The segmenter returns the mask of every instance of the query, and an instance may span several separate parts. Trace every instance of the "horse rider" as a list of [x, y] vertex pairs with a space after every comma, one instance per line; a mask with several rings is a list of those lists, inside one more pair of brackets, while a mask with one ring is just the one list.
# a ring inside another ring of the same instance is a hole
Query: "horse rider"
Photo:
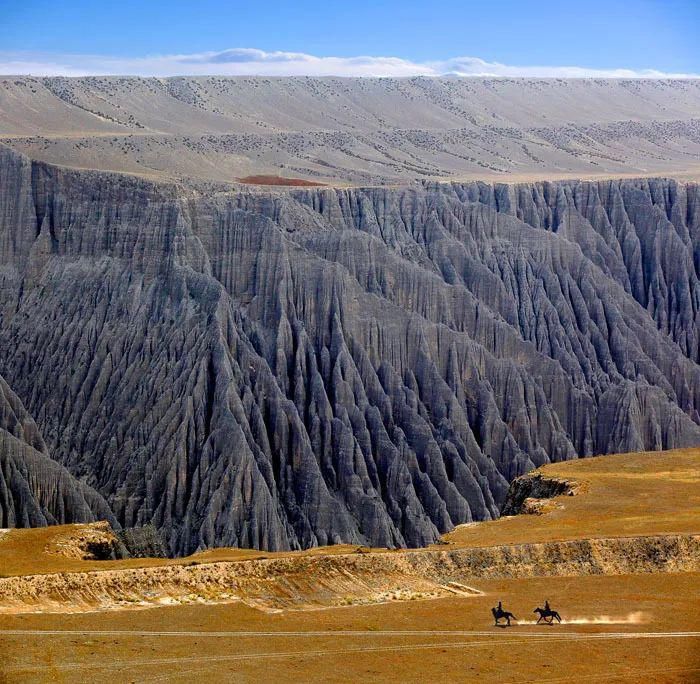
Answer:
[[550, 605], [548, 601], [549, 600], [545, 600], [544, 606], [544, 610], [546, 611], [550, 611]]

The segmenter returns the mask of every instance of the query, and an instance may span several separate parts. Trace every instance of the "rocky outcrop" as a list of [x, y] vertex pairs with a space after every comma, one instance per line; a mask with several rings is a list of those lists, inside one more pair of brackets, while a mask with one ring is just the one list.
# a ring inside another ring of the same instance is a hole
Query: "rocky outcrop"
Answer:
[[459, 523], [498, 517], [510, 480], [544, 463], [604, 452], [700, 445], [700, 367], [697, 362], [699, 186], [659, 180], [507, 186], [475, 184], [386, 189], [309, 189], [206, 194], [131, 177], [65, 170], [31, 161], [7, 150], [0, 152], [0, 368], [37, 423], [53, 459], [103, 495], [121, 526], [155, 525], [177, 554], [219, 544], [282, 549], [346, 542], [394, 547], [424, 545]]
[[516, 478], [511, 484], [501, 511], [502, 515], [537, 514], [544, 512], [542, 503], [546, 500], [559, 496], [567, 495], [571, 496], [575, 495], [580, 486], [578, 483], [549, 476], [546, 477], [537, 472]]
[[43, 552], [53, 555], [58, 555], [75, 560], [114, 560], [130, 557], [123, 544], [107, 522], [102, 521], [96, 523], [64, 526], [59, 534], [55, 535], [45, 547]]
[[481, 595], [472, 585], [480, 579], [514, 579], [538, 577], [573, 577], [668, 572], [697, 572], [700, 567], [700, 538], [696, 535], [665, 535], [616, 538], [583, 539], [559, 542], [456, 549], [308, 556], [209, 563], [189, 562], [185, 565], [0, 577], [0, 612], [78, 612], [185, 604], [241, 601], [248, 606], [271, 612], [431, 598]]

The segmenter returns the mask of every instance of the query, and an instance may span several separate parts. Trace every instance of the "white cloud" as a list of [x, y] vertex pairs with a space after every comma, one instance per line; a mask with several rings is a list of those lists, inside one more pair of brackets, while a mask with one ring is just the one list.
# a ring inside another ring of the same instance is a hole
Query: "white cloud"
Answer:
[[460, 57], [439, 61], [417, 62], [395, 57], [319, 57], [308, 54], [278, 51], [270, 52], [247, 48], [235, 48], [222, 51], [142, 57], [116, 57], [93, 55], [22, 53], [0, 53], [0, 74], [27, 75], [131, 75], [148, 76], [207, 75], [244, 76], [249, 75], [272, 76], [365, 76], [393, 77], [455, 75], [465, 77], [488, 76], [494, 77], [619, 78], [698, 78], [699, 74], [669, 73], [652, 69], [636, 70], [622, 68], [596, 69], [574, 66], [515, 66], [486, 61], [473, 57]]

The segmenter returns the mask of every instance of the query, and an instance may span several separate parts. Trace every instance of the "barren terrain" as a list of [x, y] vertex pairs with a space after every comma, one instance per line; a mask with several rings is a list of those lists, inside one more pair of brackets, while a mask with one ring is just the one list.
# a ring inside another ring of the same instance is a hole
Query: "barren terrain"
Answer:
[[236, 78], [202, 77], [160, 79], [107, 77], [67, 78], [1, 77], [0, 82], [0, 141], [34, 158], [77, 168], [112, 170], [156, 177], [233, 182], [245, 176], [271, 175], [341, 184], [381, 184], [440, 178], [518, 181], [560, 178], [594, 178], [667, 175], [682, 178], [698, 178], [700, 171], [700, 81], [507, 79], [450, 79]]
[[[284, 681], [697, 682], [700, 676], [700, 185], [700, 80], [222, 78], [0, 77], [0, 528], [0, 542], [0, 682]], [[116, 558], [120, 540], [110, 525], [136, 536], [150, 534], [178, 558]], [[562, 614], [562, 624], [536, 625], [533, 609], [547, 600]], [[511, 627], [495, 627], [489, 610], [501, 600], [518, 618]]]
[[[545, 466], [524, 481], [538, 480], [541, 491], [564, 482], [561, 496], [521, 505], [541, 512], [459, 527], [440, 544], [416, 551], [333, 547], [305, 552], [269, 553], [220, 548], [175, 561], [152, 559], [104, 562], [79, 560], [88, 531], [108, 536], [106, 528], [71, 526], [5, 532], [0, 541], [0, 644], [5, 655], [0, 672], [5, 681], [183, 681], [259, 680], [261, 664], [276, 681], [346, 681], [348, 677], [397, 682], [464, 678], [474, 681], [638, 681], [691, 682], [700, 676], [700, 525], [700, 449], [601, 457]], [[535, 626], [532, 609], [546, 599], [562, 613], [562, 625]], [[520, 619], [512, 628], [494, 628], [489, 610], [499, 600]]]
[[47, 165], [0, 146], [0, 441], [0, 527], [24, 527], [105, 520], [126, 529], [152, 526], [173, 555], [230, 546], [280, 551], [343, 543], [394, 548], [426, 546], [463, 523], [497, 519], [511, 480], [540, 465], [584, 456], [700, 445], [700, 185], [667, 180], [529, 183], [432, 183], [394, 188], [240, 187], [217, 192], [99, 171], [78, 171]]

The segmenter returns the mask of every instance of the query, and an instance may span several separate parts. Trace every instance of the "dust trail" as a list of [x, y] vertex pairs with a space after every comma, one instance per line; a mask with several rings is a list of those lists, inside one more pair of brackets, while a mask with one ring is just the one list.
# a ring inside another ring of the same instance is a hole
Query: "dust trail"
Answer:
[[585, 617], [579, 617], [568, 619], [563, 619], [563, 624], [632, 624], [636, 625], [641, 624], [647, 624], [651, 622], [651, 615], [642, 611], [629, 612], [626, 616], [611, 616], [605, 615], [595, 616], [591, 618]]
[[[562, 624], [573, 625], [619, 625], [628, 624], [632, 625], [647, 624], [651, 622], [651, 616], [647, 613], [643, 611], [635, 611], [622, 616], [618, 616], [602, 615], [590, 617], [576, 617], [568, 618], [562, 617]], [[533, 625], [537, 624], [537, 620], [519, 620], [518, 625]], [[538, 624], [542, 625], [543, 621]]]

